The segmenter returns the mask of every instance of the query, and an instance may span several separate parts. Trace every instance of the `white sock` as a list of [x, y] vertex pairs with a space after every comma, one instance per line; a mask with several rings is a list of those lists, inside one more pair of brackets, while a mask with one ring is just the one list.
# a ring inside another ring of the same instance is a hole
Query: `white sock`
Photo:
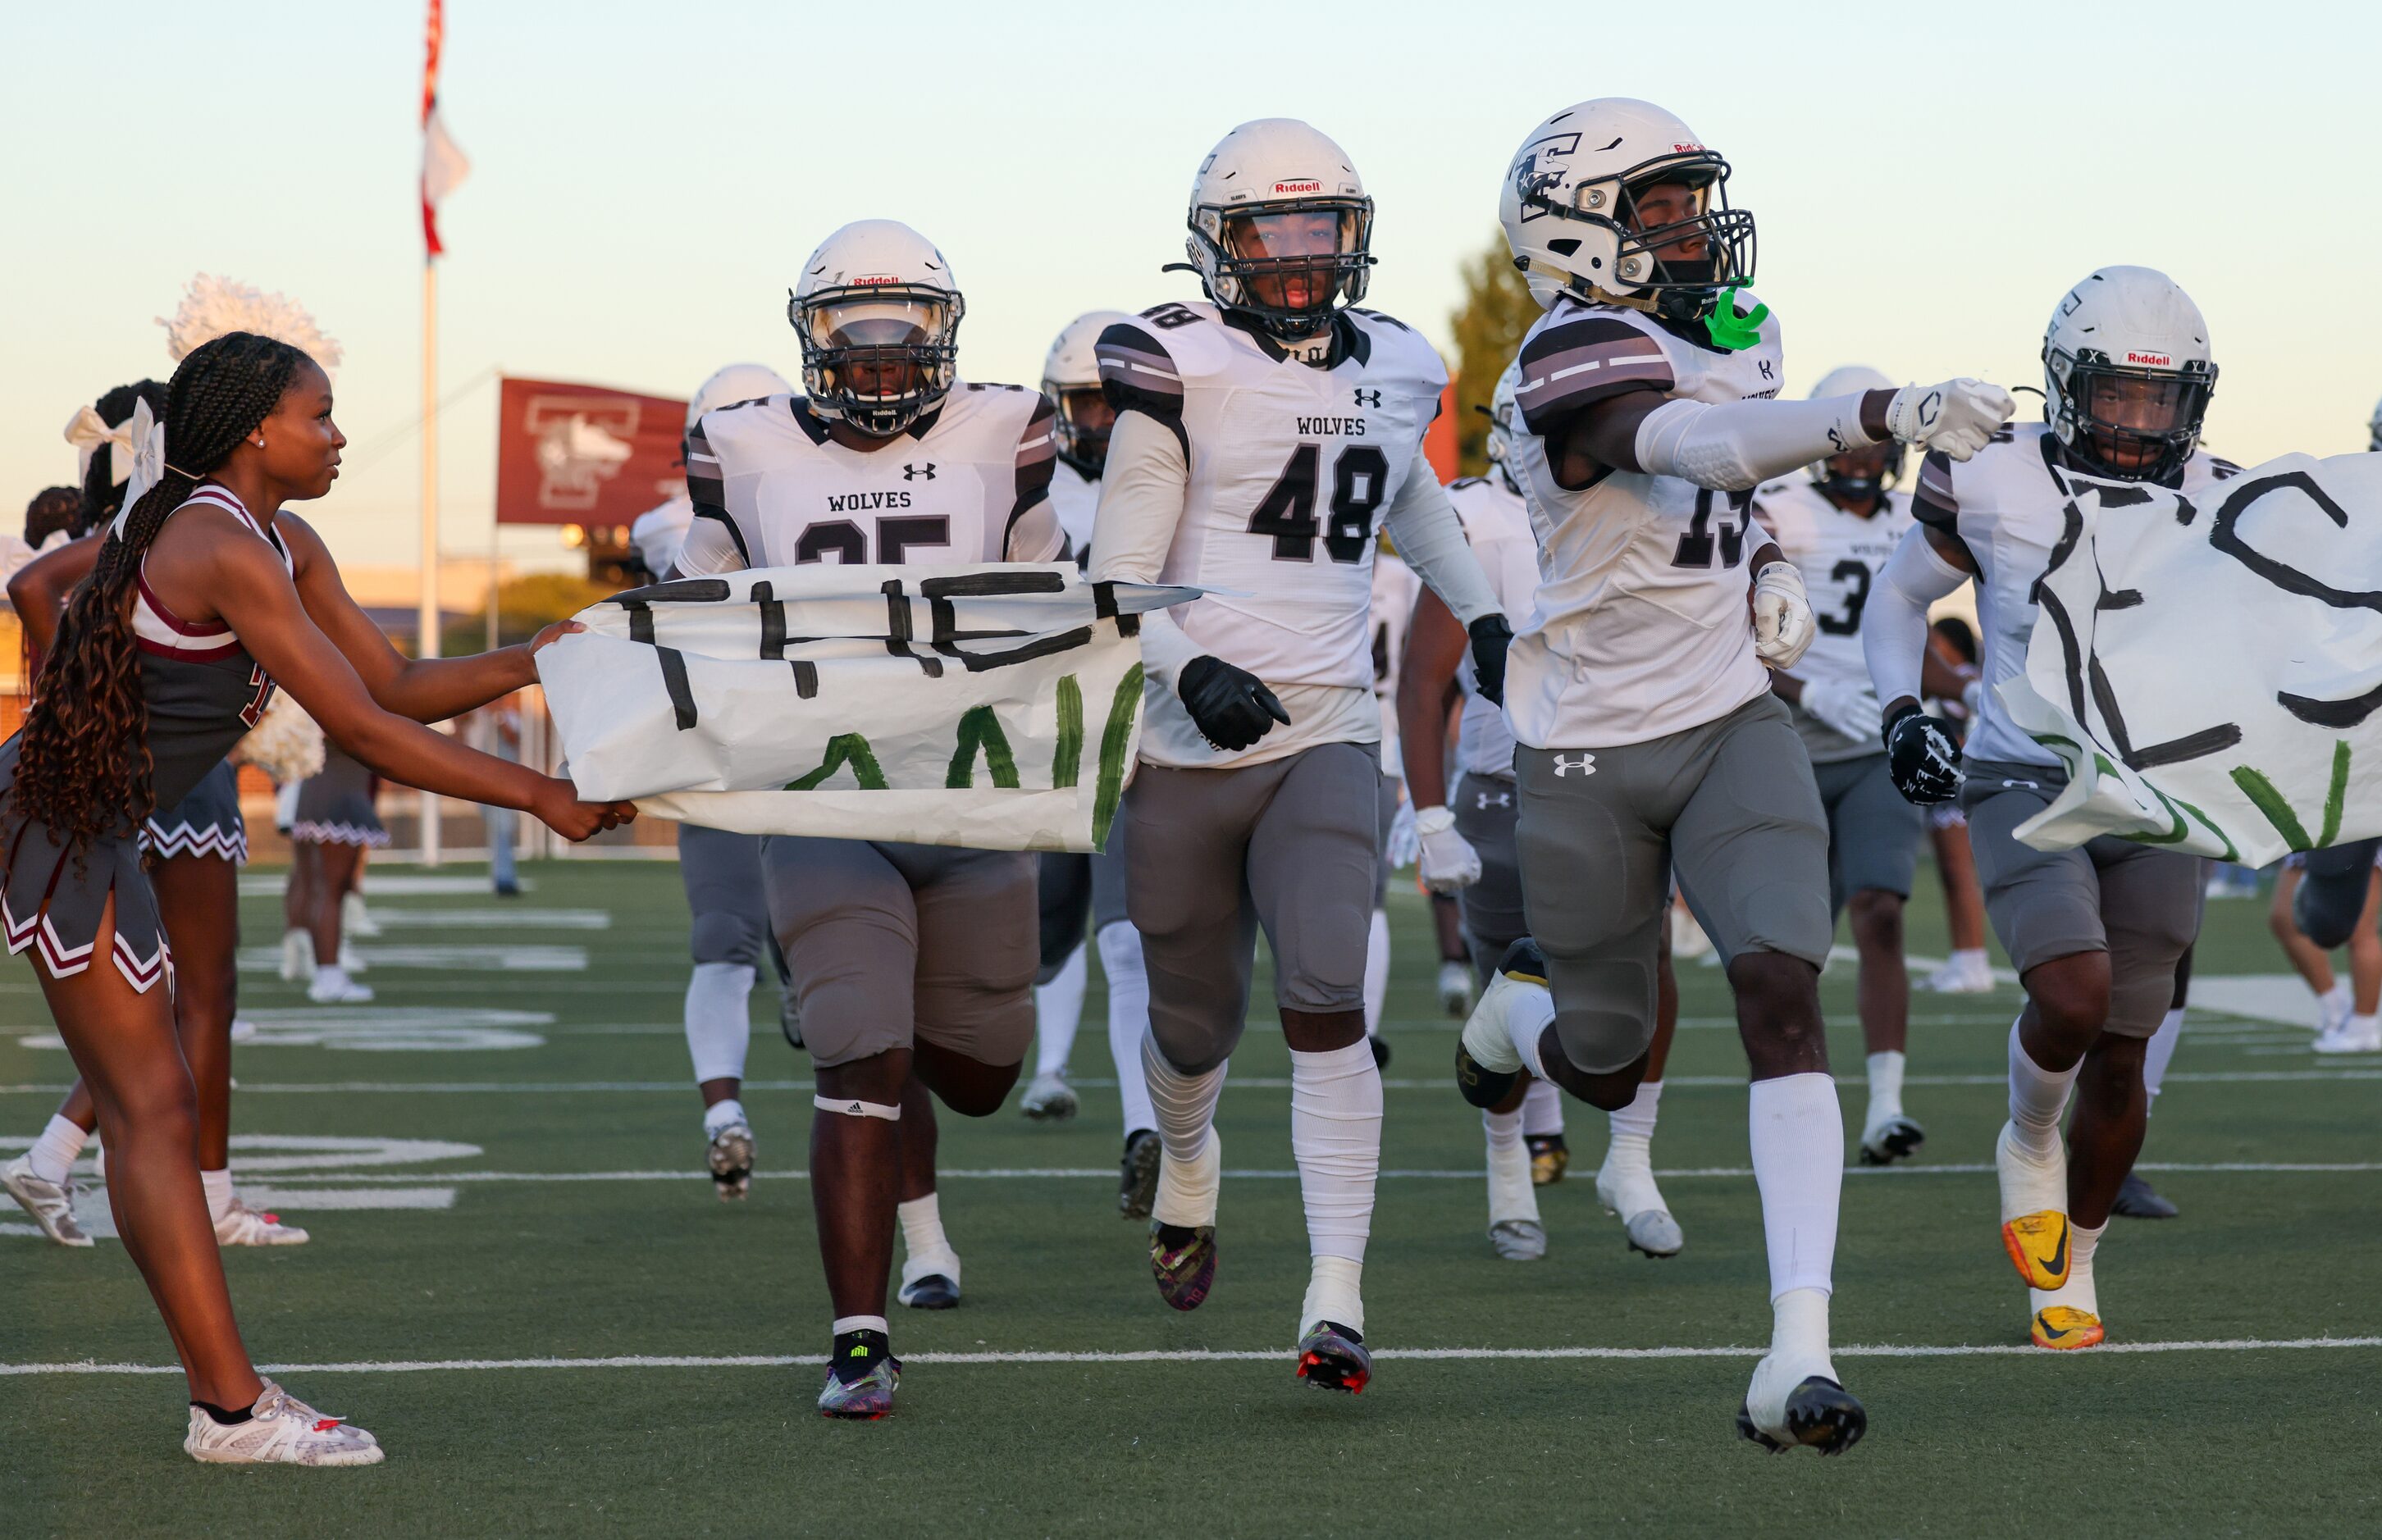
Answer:
[[960, 1261], [946, 1235], [939, 1216], [938, 1193], [930, 1192], [922, 1197], [896, 1204], [905, 1254], [901, 1281], [905, 1286], [922, 1277], [938, 1274], [950, 1277], [956, 1286], [960, 1281]]
[[881, 1315], [853, 1315], [835, 1318], [831, 1325], [831, 1335], [839, 1336], [850, 1331], [872, 1330], [890, 1337], [890, 1327], [887, 1318]]
[[2093, 1273], [2093, 1263], [2098, 1245], [2107, 1230], [2107, 1222], [2101, 1228], [2089, 1229], [2071, 1222], [2068, 1229], [2070, 1254], [2067, 1283], [2060, 1289], [2049, 1291], [2030, 1289], [2030, 1311], [2036, 1313], [2054, 1306], [2068, 1306], [2098, 1316], [2097, 1292]]
[[1318, 1254], [1312, 1257], [1310, 1282], [1302, 1304], [1299, 1328], [1301, 1337], [1320, 1321], [1330, 1321], [1362, 1335], [1364, 1327], [1364, 1310], [1361, 1296], [1361, 1261], [1335, 1255]]
[[2057, 1143], [2060, 1120], [2081, 1063], [2062, 1071], [2048, 1071], [2033, 1062], [2021, 1043], [2019, 1025], [2014, 1021], [2008, 1042], [2008, 1111], [2020, 1140], [2039, 1155], [2048, 1154]]
[[1526, 1094], [1522, 1108], [1524, 1138], [1564, 1135], [1565, 1129], [1562, 1093], [1553, 1082], [1545, 1080], [1533, 1080]]
[[1036, 986], [1037, 1049], [1036, 1078], [1065, 1074], [1074, 1044], [1079, 1029], [1088, 982], [1087, 947], [1079, 943], [1050, 983]]
[[1379, 1036], [1385, 1002], [1391, 962], [1391, 948], [1388, 918], [1385, 911], [1377, 908], [1371, 913], [1362, 985], [1364, 1019], [1368, 1036]]
[[1380, 1168], [1383, 1104], [1381, 1076], [1369, 1045], [1362, 1042], [1320, 1053], [1291, 1052], [1291, 1134], [1312, 1254], [1363, 1262]]
[[735, 1123], [747, 1121], [745, 1111], [737, 1098], [731, 1097], [710, 1106], [704, 1110], [703, 1126], [706, 1137], [715, 1136], [722, 1130]]
[[1965, 968], [1984, 965], [1987, 959], [1987, 950], [1983, 947], [1956, 949], [1950, 951], [1947, 960], [1952, 964]]
[[2350, 1010], [2353, 996], [2351, 981], [2337, 979], [2335, 985], [2329, 990], [2316, 994], [2316, 998], [2329, 1016], [2345, 1016]]
[[90, 1138], [90, 1132], [62, 1116], [54, 1115], [27, 1154], [31, 1174], [43, 1180], [54, 1183], [64, 1183], [68, 1179], [71, 1166]]
[[1635, 1165], [1651, 1166], [1651, 1142], [1658, 1120], [1659, 1104], [1664, 1085], [1659, 1080], [1641, 1082], [1629, 1104], [1609, 1114], [1609, 1143], [1607, 1161], [1621, 1157]]
[[1156, 1125], [1164, 1147], [1153, 1217], [1162, 1223], [1192, 1228], [1213, 1223], [1219, 1195], [1221, 1161], [1209, 1155], [1216, 1140], [1212, 1125], [1214, 1110], [1225, 1078], [1225, 1065], [1198, 1075], [1185, 1075], [1166, 1061], [1150, 1035], [1144, 1033], [1143, 1063]]
[[1507, 995], [1504, 1016], [1510, 1041], [1520, 1057], [1523, 1069], [1539, 1080], [1545, 1080], [1541, 1046], [1546, 1030], [1554, 1019], [1554, 1008], [1551, 992], [1543, 987], [1526, 985], [1512, 989]]
[[1144, 1068], [1142, 1042], [1148, 1036], [1149, 989], [1139, 934], [1129, 923], [1112, 923], [1099, 933], [1098, 941], [1107, 986], [1109, 1040], [1123, 1104], [1123, 1131], [1127, 1135], [1158, 1127]]
[[1825, 1073], [1807, 1072], [1752, 1082], [1750, 1099], [1750, 1135], [1752, 1164], [1762, 1201], [1773, 1303], [1795, 1289], [1830, 1290], [1845, 1158], [1843, 1128], [1835, 1081]]
[[1522, 1110], [1502, 1114], [1484, 1110], [1482, 1116], [1486, 1143], [1490, 1216], [1492, 1226], [1512, 1220], [1540, 1221], [1531, 1176], [1530, 1160], [1524, 1141]]
[[2170, 1008], [2146, 1045], [2143, 1076], [2145, 1091], [2153, 1110], [2178, 1045], [2184, 1016], [2184, 1007]]
[[227, 1168], [213, 1170], [202, 1170], [201, 1176], [209, 1208], [211, 1219], [219, 1222], [230, 1209], [235, 1199], [231, 1176]]
[[1818, 1373], [1830, 1379], [1836, 1378], [1829, 1354], [1829, 1291], [1823, 1287], [1800, 1287], [1774, 1298], [1774, 1326], [1771, 1354], [1804, 1367], [1804, 1374]]
[[725, 962], [706, 962], [694, 965], [684, 997], [684, 1030], [696, 1082], [743, 1078], [750, 1039], [749, 996], [757, 974], [753, 966]]
[[1902, 1089], [1906, 1066], [1906, 1055], [1903, 1051], [1889, 1050], [1867, 1054], [1868, 1107], [1865, 1124], [1873, 1127], [1888, 1118], [1903, 1114]]

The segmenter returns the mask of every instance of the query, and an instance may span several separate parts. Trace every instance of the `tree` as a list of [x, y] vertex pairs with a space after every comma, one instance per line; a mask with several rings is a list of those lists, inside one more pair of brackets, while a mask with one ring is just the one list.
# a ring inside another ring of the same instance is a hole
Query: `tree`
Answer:
[[[499, 645], [527, 642], [547, 623], [567, 618], [611, 595], [616, 590], [574, 573], [543, 572], [514, 577], [503, 582], [498, 593]], [[475, 614], [447, 625], [442, 633], [442, 647], [448, 656], [475, 654], [486, 647], [485, 598]]]
[[1463, 303], [1449, 320], [1456, 352], [1455, 409], [1459, 471], [1466, 475], [1482, 474], [1488, 467], [1484, 450], [1488, 423], [1486, 412], [1498, 377], [1515, 357], [1525, 333], [1541, 313], [1512, 258], [1502, 230], [1488, 246], [1466, 262], [1462, 269]]

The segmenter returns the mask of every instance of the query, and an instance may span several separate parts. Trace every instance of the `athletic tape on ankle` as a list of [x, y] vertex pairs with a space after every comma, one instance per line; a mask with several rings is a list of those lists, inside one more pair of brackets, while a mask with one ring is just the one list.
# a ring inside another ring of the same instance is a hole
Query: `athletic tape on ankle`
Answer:
[[874, 1104], [855, 1099], [831, 1099], [824, 1095], [815, 1094], [814, 1106], [820, 1110], [858, 1118], [873, 1118], [890, 1121], [900, 1121], [902, 1108], [897, 1105]]

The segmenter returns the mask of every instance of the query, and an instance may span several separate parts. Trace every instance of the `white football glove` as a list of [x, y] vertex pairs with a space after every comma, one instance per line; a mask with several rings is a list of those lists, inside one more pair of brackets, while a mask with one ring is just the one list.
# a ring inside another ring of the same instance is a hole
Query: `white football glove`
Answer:
[[1477, 850], [1455, 827], [1454, 816], [1448, 807], [1437, 806], [1416, 813], [1411, 823], [1418, 837], [1421, 878], [1426, 887], [1434, 894], [1451, 895], [1479, 881], [1482, 874], [1482, 862]]
[[1756, 575], [1752, 593], [1753, 622], [1757, 654], [1762, 663], [1774, 669], [1790, 668], [1802, 656], [1815, 637], [1815, 623], [1799, 570], [1781, 559], [1765, 565]]
[[1404, 869], [1416, 863], [1421, 846], [1417, 833], [1415, 809], [1401, 797], [1387, 837], [1385, 855], [1392, 869]]
[[1873, 691], [1865, 685], [1843, 681], [1806, 680], [1802, 686], [1799, 704], [1812, 717], [1842, 736], [1860, 743], [1882, 745], [1883, 708]]
[[2014, 398], [2002, 387], [1964, 376], [1930, 386], [1909, 385], [1895, 393], [1886, 409], [1886, 428], [1896, 439], [1920, 446], [1923, 451], [1942, 451], [1955, 461], [1966, 461], [1981, 449], [2014, 411]]

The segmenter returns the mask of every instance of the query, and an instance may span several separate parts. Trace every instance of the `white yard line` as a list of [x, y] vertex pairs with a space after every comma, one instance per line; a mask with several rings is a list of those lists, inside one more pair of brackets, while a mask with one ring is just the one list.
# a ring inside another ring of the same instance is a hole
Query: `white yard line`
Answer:
[[[276, 1375], [307, 1375], [560, 1369], [711, 1369], [822, 1366], [826, 1355], [626, 1355], [601, 1357], [359, 1362], [261, 1365], [263, 1372]], [[1538, 1348], [1376, 1348], [1376, 1360], [1439, 1362], [1725, 1359], [1753, 1361], [1764, 1350], [1747, 1346], [1625, 1348], [1563, 1346]], [[1185, 1350], [1108, 1351], [1040, 1351], [922, 1352], [902, 1354], [903, 1365], [1023, 1364], [1279, 1362], [1293, 1351], [1286, 1348], [1250, 1351]], [[2247, 1338], [2106, 1343], [2089, 1351], [2093, 1357], [2110, 1354], [2364, 1349], [2382, 1347], [2382, 1336], [2347, 1338]], [[2055, 1357], [2029, 1344], [1836, 1345], [1832, 1356], [1853, 1358], [1924, 1358], [1982, 1356]], [[165, 1375], [183, 1373], [178, 1365], [84, 1363], [0, 1363], [0, 1376], [53, 1375]]]

